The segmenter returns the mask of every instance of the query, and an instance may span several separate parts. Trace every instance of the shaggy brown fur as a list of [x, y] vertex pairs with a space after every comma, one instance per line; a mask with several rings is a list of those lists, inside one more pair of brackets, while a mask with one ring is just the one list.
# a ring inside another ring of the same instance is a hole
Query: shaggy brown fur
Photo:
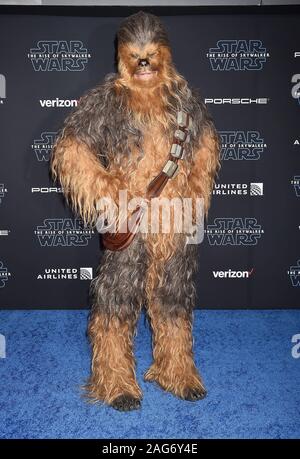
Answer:
[[153, 330], [153, 351], [154, 363], [148, 370], [145, 375], [145, 381], [155, 381], [164, 389], [173, 393], [179, 397], [191, 401], [204, 398], [206, 393], [203, 383], [194, 363], [192, 346], [193, 342], [192, 337], [192, 332], [191, 317], [186, 314], [176, 317], [165, 317], [162, 305], [152, 303], [148, 308], [148, 312]]
[[67, 137], [55, 146], [55, 153], [52, 157], [52, 169], [54, 180], [58, 176], [68, 202], [76, 213], [82, 217], [85, 223], [90, 223], [95, 222], [97, 218], [96, 203], [102, 196], [107, 196], [117, 202], [119, 190], [125, 188], [124, 182], [122, 182], [120, 173], [105, 170], [98, 161], [96, 156], [89, 150], [85, 144], [71, 137]]
[[132, 321], [122, 321], [117, 317], [113, 317], [108, 321], [106, 315], [95, 315], [90, 322], [88, 330], [92, 345], [93, 352], [92, 367], [92, 375], [86, 387], [88, 395], [92, 401], [102, 400], [118, 409], [119, 404], [123, 404], [126, 399], [130, 400], [130, 404], [134, 407], [138, 407], [142, 394], [136, 380], [135, 371], [135, 362], [133, 354], [133, 336], [135, 323]]
[[[207, 214], [216, 171], [219, 166], [219, 138], [211, 118], [199, 95], [193, 90], [175, 68], [165, 30], [159, 19], [149, 14], [139, 13], [126, 19], [118, 31], [118, 73], [108, 76], [103, 84], [91, 90], [80, 99], [77, 109], [69, 115], [55, 145], [52, 160], [52, 174], [59, 178], [67, 198], [74, 210], [88, 223], [95, 223], [97, 216], [96, 203], [99, 198], [110, 195], [116, 202], [119, 190], [128, 190], [128, 198], [144, 196], [147, 185], [160, 172], [168, 157], [177, 123], [176, 119], [179, 109], [191, 114], [193, 120], [190, 143], [186, 145], [185, 159], [181, 161], [178, 175], [168, 182], [159, 198], [160, 203], [167, 198], [203, 198]], [[169, 235], [161, 231], [157, 234], [143, 233], [135, 238], [132, 244], [120, 253], [105, 251], [97, 276], [92, 283], [93, 305], [89, 328], [93, 352], [92, 372], [87, 389], [92, 399], [105, 401], [120, 410], [137, 409], [141, 395], [135, 376], [132, 342], [136, 321], [142, 305], [146, 305], [153, 329], [153, 364], [146, 374], [146, 380], [157, 381], [163, 388], [182, 398], [197, 400], [206, 394], [193, 360], [192, 337], [192, 311], [195, 305], [195, 289], [193, 278], [197, 264], [197, 247], [185, 244], [185, 235], [176, 234], [175, 217]], [[150, 75], [143, 75], [145, 68]]]

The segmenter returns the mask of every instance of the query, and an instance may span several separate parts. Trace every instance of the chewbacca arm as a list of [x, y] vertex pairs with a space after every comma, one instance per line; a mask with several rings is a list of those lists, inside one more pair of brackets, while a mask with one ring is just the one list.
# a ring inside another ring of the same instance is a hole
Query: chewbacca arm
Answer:
[[199, 140], [199, 145], [195, 152], [192, 166], [189, 178], [189, 183], [195, 197], [200, 197], [204, 199], [204, 211], [206, 216], [210, 205], [211, 194], [215, 179], [217, 173], [220, 165], [219, 161], [220, 145], [219, 135], [212, 124], [209, 124], [204, 130]]
[[118, 195], [118, 191], [121, 187], [121, 180], [116, 176], [104, 169], [95, 155], [84, 143], [69, 137], [64, 137], [55, 145], [52, 156], [51, 163], [51, 171], [54, 179], [59, 179], [65, 195], [75, 212], [81, 216], [85, 223], [92, 223], [96, 221], [97, 217], [96, 204], [99, 199], [103, 197], [109, 197], [115, 201]]

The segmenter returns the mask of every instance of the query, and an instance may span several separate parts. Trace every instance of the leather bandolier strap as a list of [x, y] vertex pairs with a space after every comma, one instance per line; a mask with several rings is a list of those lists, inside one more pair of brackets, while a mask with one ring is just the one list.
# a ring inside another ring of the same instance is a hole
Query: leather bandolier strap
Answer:
[[[190, 131], [192, 124], [192, 120], [189, 114], [180, 110], [177, 114], [177, 128], [174, 134], [173, 140], [168, 159], [162, 170], [149, 184], [146, 190], [145, 197], [146, 202], [154, 198], [159, 197], [169, 180], [175, 177], [179, 170], [178, 162], [184, 158], [184, 144], [190, 140]], [[122, 223], [122, 231], [111, 232], [107, 231], [102, 234], [102, 240], [105, 248], [112, 251], [120, 251], [128, 247], [133, 240], [137, 232], [146, 208], [139, 204], [127, 220]]]

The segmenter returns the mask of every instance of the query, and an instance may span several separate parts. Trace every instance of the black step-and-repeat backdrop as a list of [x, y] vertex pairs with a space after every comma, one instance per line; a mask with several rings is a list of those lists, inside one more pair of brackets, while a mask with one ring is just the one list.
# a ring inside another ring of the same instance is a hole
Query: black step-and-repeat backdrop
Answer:
[[[177, 67], [193, 86], [200, 88], [222, 137], [222, 168], [215, 188], [204, 241], [200, 246], [198, 284], [199, 308], [298, 308], [300, 302], [300, 10], [247, 10], [209, 10], [191, 10], [177, 14], [153, 8], [153, 12], [161, 15], [168, 28]], [[97, 84], [109, 72], [114, 70], [114, 36], [122, 17], [137, 10], [114, 9], [111, 15], [104, 9], [69, 10], [32, 10], [32, 14], [18, 14], [6, 9], [0, 19], [0, 104], [1, 126], [0, 175], [0, 308], [84, 308], [88, 306], [88, 289], [100, 257], [98, 235], [84, 229], [64, 203], [61, 192], [49, 179], [48, 171], [51, 148], [63, 120], [85, 90]]]

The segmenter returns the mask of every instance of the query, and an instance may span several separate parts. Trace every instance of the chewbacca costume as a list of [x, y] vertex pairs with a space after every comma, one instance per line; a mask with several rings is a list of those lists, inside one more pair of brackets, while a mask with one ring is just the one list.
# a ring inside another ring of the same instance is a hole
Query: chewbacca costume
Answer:
[[[102, 84], [88, 91], [79, 101], [77, 108], [67, 117], [53, 150], [51, 167], [54, 177], [59, 179], [67, 199], [75, 212], [88, 224], [95, 224], [98, 215], [96, 204], [101, 197], [107, 196], [117, 202], [119, 190], [127, 190], [130, 198], [143, 196], [150, 181], [162, 171], [168, 157], [177, 125], [177, 111], [188, 113], [192, 119], [189, 142], [185, 146], [185, 155], [180, 164], [178, 174], [169, 181], [158, 199], [178, 197], [203, 198], [206, 213], [209, 206], [211, 192], [219, 162], [220, 142], [212, 120], [198, 93], [190, 88], [185, 80], [177, 71], [172, 61], [170, 46], [165, 29], [157, 17], [140, 11], [123, 21], [117, 35], [118, 72], [107, 76]], [[118, 251], [104, 250], [97, 276], [92, 282], [91, 289], [93, 302], [88, 331], [92, 346], [92, 370], [86, 389], [92, 400], [101, 400], [120, 410], [139, 409], [142, 393], [136, 379], [133, 340], [136, 323], [142, 307], [145, 306], [153, 332], [153, 363], [144, 376], [146, 381], [155, 381], [164, 389], [184, 399], [193, 401], [204, 398], [206, 392], [193, 360], [192, 320], [195, 297], [193, 278], [197, 263], [197, 246], [186, 243], [186, 236], [171, 230], [168, 234], [138, 233], [127, 248]]]

